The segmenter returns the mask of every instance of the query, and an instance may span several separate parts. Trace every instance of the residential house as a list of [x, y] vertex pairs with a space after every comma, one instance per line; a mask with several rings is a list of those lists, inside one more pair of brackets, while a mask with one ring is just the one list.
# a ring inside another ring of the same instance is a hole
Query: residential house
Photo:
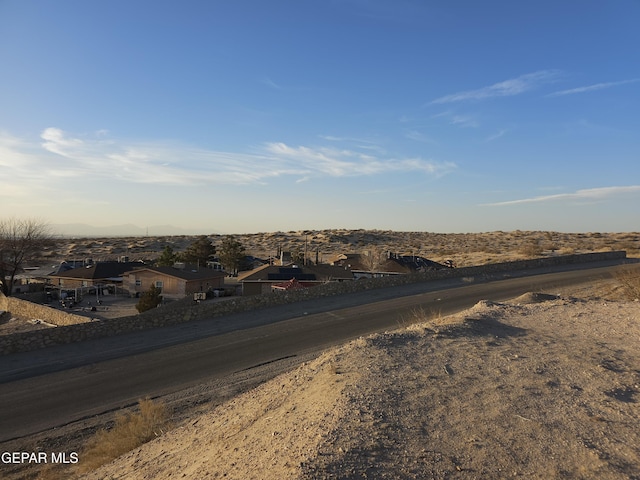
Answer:
[[347, 267], [352, 270], [356, 278], [384, 276], [413, 273], [448, 268], [448, 266], [433, 261], [420, 256], [412, 255], [399, 255], [389, 251], [384, 257], [378, 258], [373, 258], [366, 254], [351, 253], [335, 255], [330, 261], [330, 265]]
[[194, 293], [211, 291], [224, 288], [225, 272], [213, 269], [180, 264], [180, 268], [167, 266], [163, 267], [148, 267], [140, 268], [124, 273], [123, 286], [132, 296], [138, 296], [143, 292], [148, 291], [152, 285], [161, 288], [164, 298], [181, 298]]
[[63, 289], [72, 289], [86, 287], [112, 285], [120, 286], [122, 283], [122, 277], [124, 273], [145, 265], [141, 262], [133, 262], [107, 261], [105, 262], [99, 262], [70, 269], [59, 269], [47, 276], [48, 284], [53, 287]]
[[240, 262], [240, 270], [245, 271], [252, 270], [271, 263], [270, 259], [267, 260], [250, 255], [246, 255]]
[[266, 265], [250, 271], [240, 273], [238, 277], [238, 281], [242, 286], [242, 295], [254, 295], [271, 292], [274, 285], [278, 285], [294, 279], [301, 283], [306, 287], [310, 287], [329, 282], [353, 281], [354, 277], [349, 268], [328, 265], [296, 266], [294, 265], [285, 267], [274, 265]]

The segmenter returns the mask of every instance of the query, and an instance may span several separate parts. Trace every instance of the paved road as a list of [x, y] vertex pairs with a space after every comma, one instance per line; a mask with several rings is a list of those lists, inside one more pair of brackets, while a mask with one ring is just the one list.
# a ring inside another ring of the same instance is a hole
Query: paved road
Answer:
[[426, 283], [383, 292], [377, 291], [285, 306], [146, 332], [48, 349], [0, 358], [0, 441], [27, 435], [136, 402], [139, 398], [166, 394], [269, 362], [318, 351], [365, 334], [396, 328], [407, 321], [416, 308], [445, 315], [468, 308], [481, 299], [504, 300], [534, 290], [551, 292], [560, 286], [590, 282], [609, 277], [619, 266], [582, 267], [578, 270], [503, 279], [481, 283], [466, 283], [460, 280]]

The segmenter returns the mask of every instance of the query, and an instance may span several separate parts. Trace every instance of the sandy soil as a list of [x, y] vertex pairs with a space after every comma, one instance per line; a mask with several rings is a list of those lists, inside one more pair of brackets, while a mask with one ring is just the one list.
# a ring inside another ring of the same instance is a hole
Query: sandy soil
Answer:
[[404, 329], [360, 339], [326, 353], [201, 415], [192, 417], [168, 433], [82, 478], [94, 480], [103, 479], [229, 478], [233, 479], [460, 478], [537, 478], [614, 479], [640, 478], [640, 303], [529, 294], [502, 305], [484, 300], [468, 311], [450, 317], [430, 319]]
[[[629, 256], [640, 255], [640, 232], [604, 233], [597, 232], [581, 233], [569, 233], [546, 231], [525, 231], [466, 233], [455, 234], [424, 232], [401, 232], [385, 230], [366, 230], [330, 229], [281, 232], [268, 232], [232, 235], [244, 246], [248, 254], [263, 258], [276, 255], [279, 250], [296, 252], [306, 250], [314, 261], [317, 254], [320, 261], [326, 261], [337, 253], [361, 253], [366, 252], [383, 254], [389, 251], [407, 255], [418, 255], [440, 262], [451, 258], [459, 266], [476, 265], [558, 254], [567, 254], [614, 250], [626, 250]], [[190, 236], [163, 236], [158, 237], [130, 237], [59, 239], [51, 249], [45, 253], [46, 262], [53, 264], [63, 260], [92, 258], [96, 260], [115, 260], [125, 255], [132, 261], [157, 259], [167, 244], [177, 252], [183, 251], [198, 237]], [[220, 246], [224, 235], [209, 235], [213, 245]]]

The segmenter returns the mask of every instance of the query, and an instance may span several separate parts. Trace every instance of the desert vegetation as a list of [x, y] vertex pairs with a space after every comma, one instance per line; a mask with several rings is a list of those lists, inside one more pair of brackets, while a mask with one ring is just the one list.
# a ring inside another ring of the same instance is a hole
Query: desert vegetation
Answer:
[[153, 439], [163, 434], [168, 429], [169, 412], [164, 404], [148, 399], [139, 400], [138, 410], [128, 414], [121, 414], [116, 417], [114, 424], [111, 429], [101, 429], [90, 439], [81, 455], [82, 461], [77, 468], [80, 473], [88, 472]]
[[[488, 263], [554, 255], [616, 250], [626, 250], [629, 256], [640, 256], [640, 232], [618, 233], [569, 233], [545, 231], [503, 231], [476, 233], [401, 232], [386, 230], [365, 230], [331, 229], [327, 230], [308, 230], [227, 235], [210, 235], [206, 237], [221, 254], [224, 250], [224, 243], [234, 242], [248, 254], [263, 258], [276, 257], [279, 251], [307, 252], [308, 258], [325, 262], [338, 253], [392, 252], [405, 255], [418, 255], [439, 262], [452, 258], [458, 266], [480, 265]], [[95, 260], [113, 260], [126, 255], [133, 261], [139, 260], [152, 261], [159, 260], [168, 246], [173, 256], [189, 251], [190, 246], [201, 237], [185, 236], [162, 236], [158, 237], [134, 237], [57, 239], [55, 246], [45, 251], [47, 258], [79, 259], [91, 257]]]
[[[98, 429], [78, 446], [78, 457], [82, 460], [76, 464], [45, 464], [35, 478], [38, 480], [67, 480], [71, 478], [75, 478], [92, 471], [130, 451], [164, 434], [172, 428], [169, 410], [164, 403], [146, 398], [139, 401], [136, 409], [126, 413], [118, 413], [113, 421], [103, 427]], [[17, 478], [34, 478], [30, 476]]]
[[617, 274], [616, 279], [619, 284], [626, 299], [634, 301], [640, 300], [640, 273], [638, 269], [628, 268]]

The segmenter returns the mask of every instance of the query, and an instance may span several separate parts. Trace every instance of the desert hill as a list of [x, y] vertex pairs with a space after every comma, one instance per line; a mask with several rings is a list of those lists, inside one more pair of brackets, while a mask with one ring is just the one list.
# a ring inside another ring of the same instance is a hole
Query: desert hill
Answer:
[[[570, 233], [534, 231], [521, 231], [449, 234], [425, 232], [400, 232], [384, 230], [356, 230], [335, 229], [243, 234], [233, 235], [245, 248], [247, 253], [262, 258], [276, 255], [278, 251], [307, 251], [310, 258], [315, 259], [316, 251], [321, 262], [338, 253], [391, 252], [408, 255], [418, 255], [439, 262], [452, 259], [460, 266], [475, 265], [533, 257], [541, 255], [582, 253], [607, 250], [627, 250], [629, 256], [637, 255], [640, 250], [640, 233]], [[170, 245], [176, 252], [185, 250], [195, 239], [194, 235], [161, 236], [59, 238], [53, 248], [46, 252], [46, 258], [54, 263], [62, 259], [76, 259], [113, 260], [126, 255], [132, 260], [151, 260], [158, 257], [166, 245]], [[210, 238], [214, 245], [220, 245], [224, 235], [210, 234]]]

